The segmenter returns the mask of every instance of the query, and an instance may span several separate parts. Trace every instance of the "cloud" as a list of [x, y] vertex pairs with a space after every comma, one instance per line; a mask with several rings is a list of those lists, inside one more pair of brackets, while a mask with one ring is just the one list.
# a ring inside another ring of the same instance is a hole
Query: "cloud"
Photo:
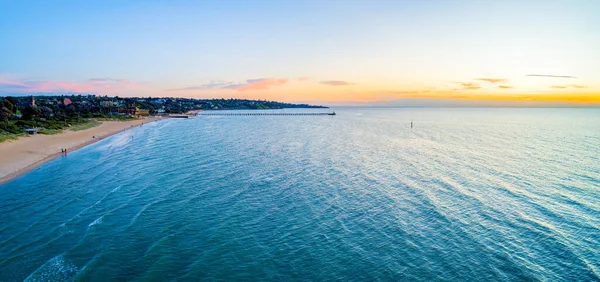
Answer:
[[201, 85], [181, 88], [169, 89], [165, 91], [189, 91], [198, 90], [221, 89], [231, 89], [241, 91], [263, 90], [275, 86], [280, 86], [286, 83], [289, 80], [282, 78], [261, 78], [259, 79], [250, 79], [245, 81], [241, 83], [237, 83], [230, 81], [211, 81], [210, 83]]
[[140, 85], [124, 79], [104, 78], [94, 78], [81, 82], [45, 80], [34, 80], [12, 79], [7, 79], [5, 75], [0, 75], [0, 93], [58, 93], [62, 92], [77, 93], [88, 93], [101, 94], [108, 93], [112, 94], [118, 91], [126, 90], [139, 87]]
[[505, 89], [510, 89], [514, 88], [514, 87], [507, 85], [499, 85], [498, 88]]
[[193, 86], [181, 88], [179, 88], [169, 89], [165, 91], [182, 91], [199, 90], [220, 89], [227, 89], [227, 88], [232, 86], [233, 85], [240, 85], [233, 82], [229, 82], [218, 80], [215, 81], [212, 81], [206, 84], [201, 85], [197, 86]]
[[587, 86], [572, 84], [568, 84], [570, 85], [558, 85], [550, 86], [550, 88], [557, 89], [575, 88], [581, 89], [582, 88], [587, 88]]
[[478, 78], [474, 80], [489, 82], [490, 83], [503, 83], [508, 81], [507, 79], [503, 78]]
[[208, 88], [204, 88], [201, 86], [190, 86], [192, 87], [175, 88], [164, 90], [169, 92], [174, 91], [183, 91], [200, 90], [204, 90]]
[[287, 79], [279, 78], [263, 78], [259, 79], [247, 80], [245, 84], [236, 85], [233, 87], [231, 87], [231, 89], [235, 89], [239, 91], [245, 91], [262, 90], [275, 86], [279, 86], [283, 85], [287, 83]]
[[43, 81], [34, 83], [30, 90], [34, 92], [64, 92], [87, 93], [115, 93], [113, 92], [126, 89], [139, 87], [140, 85], [124, 79], [91, 79], [86, 82], [55, 81]]
[[306, 81], [310, 79], [307, 77], [300, 77], [296, 80], [301, 81]]
[[558, 78], [571, 78], [573, 79], [577, 77], [571, 76], [556, 75], [540, 74], [528, 74], [527, 77], [541, 77]]
[[21, 82], [11, 77], [10, 75], [0, 74], [0, 85], [5, 86], [19, 88], [25, 88], [29, 87], [28, 85]]
[[462, 90], [476, 90], [481, 88], [481, 87], [478, 83], [466, 82], [454, 82], [458, 84], [462, 87]]
[[119, 82], [124, 81], [123, 79], [105, 78], [91, 78], [87, 80], [91, 82]]
[[331, 86], [341, 86], [350, 85], [351, 83], [344, 81], [322, 81], [318, 83]]

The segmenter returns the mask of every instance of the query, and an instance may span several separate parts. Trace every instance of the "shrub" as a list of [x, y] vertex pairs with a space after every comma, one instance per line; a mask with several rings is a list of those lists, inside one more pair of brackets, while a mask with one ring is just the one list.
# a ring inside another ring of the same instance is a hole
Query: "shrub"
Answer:
[[0, 122], [0, 128], [3, 132], [4, 131], [15, 134], [21, 133], [21, 132], [18, 127], [14, 124], [10, 122]]

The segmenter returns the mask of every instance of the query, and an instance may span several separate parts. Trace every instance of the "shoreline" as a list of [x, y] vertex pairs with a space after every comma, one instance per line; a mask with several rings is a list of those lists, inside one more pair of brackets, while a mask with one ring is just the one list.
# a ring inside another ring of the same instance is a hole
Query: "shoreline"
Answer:
[[0, 161], [0, 185], [4, 184], [13, 180], [18, 177], [39, 167], [45, 163], [62, 155], [59, 149], [66, 148], [68, 152], [74, 151], [109, 137], [144, 124], [159, 121], [166, 118], [161, 117], [153, 117], [127, 121], [102, 121], [100, 125], [87, 129], [79, 131], [69, 131], [54, 135], [45, 135], [37, 134], [33, 136], [22, 137], [16, 140], [0, 143], [0, 153], [3, 157]]

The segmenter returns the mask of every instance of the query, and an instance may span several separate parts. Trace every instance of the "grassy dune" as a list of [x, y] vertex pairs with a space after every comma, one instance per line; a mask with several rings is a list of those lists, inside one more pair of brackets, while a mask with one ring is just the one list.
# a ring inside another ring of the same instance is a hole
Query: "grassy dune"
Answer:
[[4, 132], [0, 132], [0, 143], [3, 142], [12, 140], [16, 140], [20, 137], [26, 135], [23, 133], [19, 133], [17, 134]]
[[73, 131], [78, 131], [88, 129], [94, 127], [95, 127], [101, 124], [101, 122], [94, 120], [93, 120], [83, 123], [76, 124], [70, 127], [69, 129]]

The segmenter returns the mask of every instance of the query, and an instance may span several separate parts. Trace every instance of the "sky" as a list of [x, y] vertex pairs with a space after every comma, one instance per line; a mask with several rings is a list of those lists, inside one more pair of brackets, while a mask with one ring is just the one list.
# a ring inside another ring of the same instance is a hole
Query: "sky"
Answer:
[[600, 105], [600, 0], [516, 0], [488, 1], [430, 0], [426, 1], [382, 0], [248, 0], [160, 1], [156, 0], [50, 1], [0, 0], [0, 95], [28, 95], [74, 93], [119, 96], [218, 98], [248, 98], [336, 105], [391, 104], [419, 101], [484, 101], [489, 104], [573, 103], [579, 105]]

